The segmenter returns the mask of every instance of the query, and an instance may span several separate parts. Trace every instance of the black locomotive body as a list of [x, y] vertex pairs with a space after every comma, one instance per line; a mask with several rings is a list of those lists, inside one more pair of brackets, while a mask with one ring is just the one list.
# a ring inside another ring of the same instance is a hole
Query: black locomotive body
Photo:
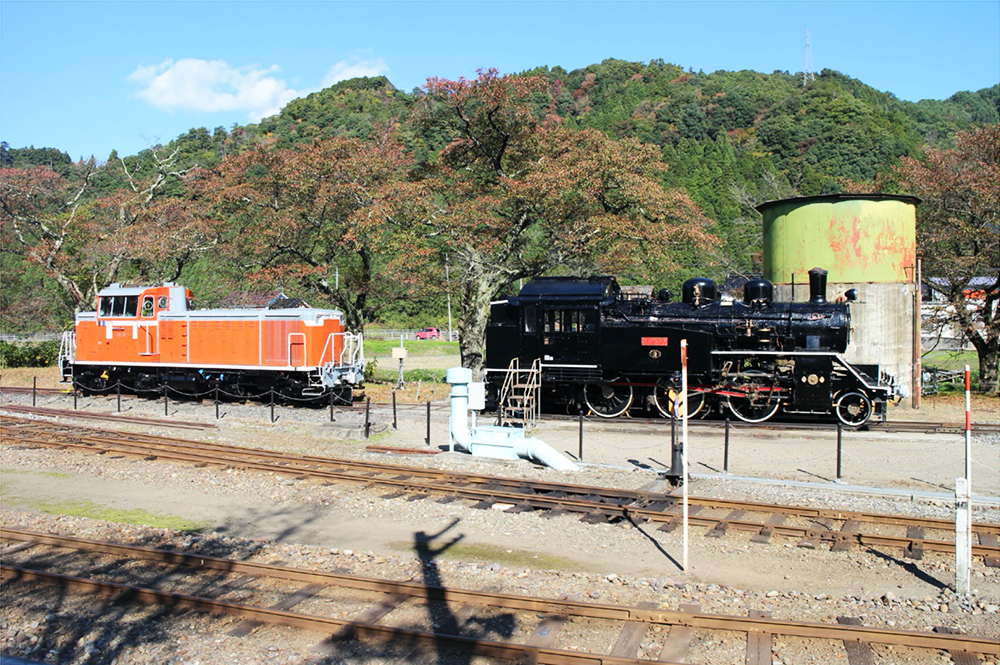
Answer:
[[741, 420], [760, 423], [778, 413], [836, 416], [848, 426], [861, 426], [873, 416], [884, 418], [887, 401], [893, 397], [892, 381], [875, 366], [855, 366], [843, 358], [850, 336], [849, 304], [826, 301], [826, 272], [817, 268], [810, 272], [810, 301], [802, 303], [774, 303], [772, 284], [762, 279], [747, 282], [742, 301], [718, 300], [713, 281], [693, 278], [684, 284], [681, 302], [674, 302], [666, 291], [636, 295], [624, 293], [613, 277], [569, 278], [542, 277], [531, 281], [513, 298], [493, 304], [487, 334], [486, 379], [491, 400], [499, 405], [505, 402], [504, 387], [512, 367], [535, 367], [539, 373], [542, 402], [575, 412], [578, 407], [605, 418], [645, 409], [673, 418], [679, 413], [681, 382], [681, 340], [687, 340], [688, 406], [690, 416], [726, 409]]

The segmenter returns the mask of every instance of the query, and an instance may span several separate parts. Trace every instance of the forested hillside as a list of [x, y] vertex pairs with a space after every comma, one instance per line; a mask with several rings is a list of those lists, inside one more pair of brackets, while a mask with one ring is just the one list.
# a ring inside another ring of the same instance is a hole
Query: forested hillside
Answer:
[[[255, 125], [192, 129], [165, 145], [124, 157], [112, 151], [104, 162], [75, 163], [56, 147], [2, 148], [3, 245], [0, 326], [6, 331], [64, 327], [77, 307], [90, 307], [96, 291], [111, 282], [181, 280], [196, 290], [201, 305], [209, 307], [231, 290], [279, 287], [318, 306], [334, 305], [345, 310], [356, 327], [375, 320], [423, 323], [441, 311], [445, 287], [463, 302], [481, 301], [540, 271], [613, 270], [627, 281], [674, 281], [696, 273], [716, 277], [753, 270], [759, 258], [760, 220], [753, 207], [766, 200], [843, 191], [849, 182], [873, 182], [906, 157], [919, 158], [927, 148], [951, 149], [957, 132], [1000, 122], [1000, 85], [938, 101], [905, 102], [834, 71], [824, 70], [805, 86], [800, 75], [744, 71], [704, 74], [660, 61], [642, 63], [609, 60], [575, 71], [544, 67], [507, 77], [486, 74], [468, 81], [431, 81], [422, 89], [403, 93], [383, 77], [352, 79], [289, 103], [282, 112]], [[476, 270], [496, 276], [474, 288]], [[447, 261], [452, 283], [442, 285]]]

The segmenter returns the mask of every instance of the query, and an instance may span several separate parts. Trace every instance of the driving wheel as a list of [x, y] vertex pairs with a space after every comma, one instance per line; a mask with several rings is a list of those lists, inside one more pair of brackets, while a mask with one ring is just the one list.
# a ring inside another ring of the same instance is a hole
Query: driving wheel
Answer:
[[616, 382], [608, 382], [589, 384], [585, 385], [583, 393], [585, 403], [589, 410], [601, 417], [609, 418], [616, 417], [622, 414], [631, 406], [633, 399], [633, 391], [631, 385], [620, 379]]
[[[665, 418], [678, 419], [684, 417], [683, 407], [680, 403], [683, 396], [679, 387], [669, 380], [661, 380], [653, 391], [653, 401], [660, 414]], [[705, 393], [699, 392], [693, 392], [689, 390], [687, 398], [688, 406], [688, 417], [693, 417], [700, 413], [704, 407], [706, 402]]]
[[766, 421], [776, 413], [780, 405], [778, 400], [772, 392], [770, 384], [770, 377], [765, 371], [750, 369], [742, 372], [736, 377], [733, 383], [733, 389], [743, 394], [739, 395], [729, 395], [728, 404], [730, 410], [738, 419], [751, 423], [757, 423]]

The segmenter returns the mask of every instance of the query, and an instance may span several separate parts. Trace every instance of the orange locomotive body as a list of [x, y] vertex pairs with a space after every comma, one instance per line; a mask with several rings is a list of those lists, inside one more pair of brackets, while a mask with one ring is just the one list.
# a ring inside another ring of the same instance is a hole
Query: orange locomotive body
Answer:
[[280, 397], [292, 399], [316, 399], [334, 395], [341, 401], [351, 401], [353, 389], [362, 385], [364, 361], [362, 336], [344, 331], [340, 311], [305, 307], [277, 309], [263, 308], [197, 310], [191, 307], [191, 293], [187, 288], [168, 283], [157, 287], [122, 287], [116, 284], [99, 292], [97, 311], [77, 313], [74, 331], [65, 333], [59, 357], [64, 379], [94, 393], [120, 388], [133, 392], [160, 391], [166, 386], [183, 395], [202, 396], [217, 389], [233, 397], [255, 397], [274, 391]]

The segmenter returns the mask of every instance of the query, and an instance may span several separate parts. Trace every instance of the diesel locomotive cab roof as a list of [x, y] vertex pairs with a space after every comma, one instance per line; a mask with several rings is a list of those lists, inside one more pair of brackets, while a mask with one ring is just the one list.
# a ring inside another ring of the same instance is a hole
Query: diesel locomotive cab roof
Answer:
[[569, 303], [578, 304], [593, 304], [608, 305], [615, 301], [620, 291], [620, 287], [613, 276], [587, 277], [537, 277], [523, 286], [518, 295], [510, 300], [515, 304]]

